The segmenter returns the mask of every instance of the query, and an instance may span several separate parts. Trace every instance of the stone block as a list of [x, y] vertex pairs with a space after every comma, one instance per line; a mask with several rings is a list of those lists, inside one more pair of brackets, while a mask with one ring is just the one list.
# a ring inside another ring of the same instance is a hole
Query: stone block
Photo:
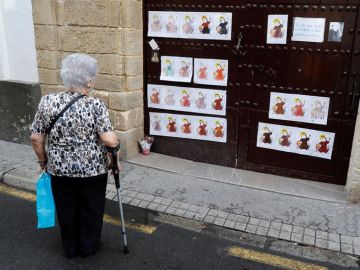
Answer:
[[124, 61], [122, 56], [114, 54], [92, 54], [91, 56], [97, 59], [98, 65], [98, 73], [101, 74], [119, 75], [123, 75], [124, 65], [123, 61]]
[[132, 55], [141, 55], [143, 51], [142, 31], [141, 29], [127, 28], [125, 29], [120, 29], [120, 37], [121, 43], [122, 49], [121, 47], [122, 54], [127, 56]]
[[58, 26], [40, 25], [35, 25], [34, 27], [35, 35], [35, 39], [36, 49], [45, 50], [59, 50]]
[[117, 126], [116, 125], [116, 111], [108, 109], [109, 115], [110, 120], [113, 127]]
[[142, 138], [144, 135], [143, 128], [136, 128], [126, 131], [116, 131], [117, 136], [118, 136], [120, 141], [121, 147], [120, 151], [121, 151], [123, 159], [127, 160], [139, 153], [140, 149], [139, 148], [138, 140]]
[[108, 107], [109, 103], [109, 93], [105, 91], [99, 91], [95, 90], [93, 93], [93, 96], [97, 98], [98, 98], [103, 101], [106, 106]]
[[34, 24], [41, 24], [54, 25], [56, 24], [55, 5], [55, 1], [50, 0], [33, 0], [32, 2], [33, 20]]
[[143, 57], [141, 56], [126, 56], [124, 57], [125, 67], [125, 74], [128, 75], [138, 75], [143, 74]]
[[95, 89], [105, 90], [110, 91], [123, 91], [124, 87], [124, 78], [121, 76], [112, 75], [98, 74], [95, 79]]
[[65, 19], [67, 24], [70, 25], [95, 26], [107, 26], [107, 1], [97, 0], [75, 0], [77, 1], [69, 0], [65, 0]]
[[130, 0], [123, 0], [122, 2], [121, 15], [121, 25], [122, 27], [131, 28], [140, 28], [142, 25], [142, 1]]
[[55, 11], [56, 21], [58, 25], [64, 25], [65, 23], [65, 5], [64, 0], [55, 0]]
[[138, 75], [136, 76], [126, 76], [125, 82], [125, 86], [126, 90], [131, 91], [138, 90], [143, 88], [143, 75]]
[[123, 92], [117, 93], [113, 92], [109, 94], [109, 108], [114, 110], [123, 111], [127, 111], [133, 109], [137, 107], [142, 107], [143, 105], [143, 92], [141, 91], [134, 91], [132, 92]]
[[41, 50], [37, 50], [37, 61], [38, 67], [42, 68], [53, 69], [60, 69], [61, 61], [60, 53], [56, 51]]
[[59, 70], [55, 70], [49, 69], [40, 68], [38, 69], [39, 75], [39, 80], [41, 84], [58, 85], [62, 83], [62, 81], [60, 77]]
[[97, 53], [110, 54], [117, 53], [118, 49], [117, 42], [118, 44], [118, 35], [117, 30], [112, 28], [94, 27], [63, 26], [61, 26], [59, 32], [61, 48], [64, 51], [74, 52], [93, 53]]
[[121, 23], [121, 1], [117, 0], [108, 0], [107, 3], [107, 22], [108, 26], [113, 27], [119, 27]]
[[42, 84], [40, 85], [41, 89], [41, 94], [42, 96], [47, 95], [51, 93], [56, 93], [60, 92], [65, 91], [65, 87], [62, 85], [50, 85]]
[[143, 111], [143, 107], [139, 107], [132, 110], [127, 111], [123, 112], [117, 112], [116, 115], [116, 122], [115, 127], [117, 130], [121, 130], [123, 131], [138, 127], [142, 127], [144, 118]]

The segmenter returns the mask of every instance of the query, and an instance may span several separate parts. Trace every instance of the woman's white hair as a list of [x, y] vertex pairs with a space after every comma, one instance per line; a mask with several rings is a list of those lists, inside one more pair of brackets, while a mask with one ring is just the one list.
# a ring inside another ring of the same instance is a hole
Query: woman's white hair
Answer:
[[62, 62], [62, 65], [60, 73], [65, 87], [71, 89], [77, 89], [86, 87], [88, 82], [93, 79], [96, 75], [97, 69], [97, 60], [89, 55], [78, 53], [68, 55]]

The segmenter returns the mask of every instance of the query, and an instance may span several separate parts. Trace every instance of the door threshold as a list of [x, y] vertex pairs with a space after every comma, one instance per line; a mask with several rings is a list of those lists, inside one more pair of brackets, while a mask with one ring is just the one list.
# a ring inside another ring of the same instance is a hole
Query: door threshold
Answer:
[[345, 187], [333, 184], [310, 181], [306, 180], [268, 174], [227, 167], [188, 160], [156, 153], [152, 153], [148, 155], [139, 154], [126, 162], [134, 164], [153, 168], [161, 170], [209, 180], [221, 182], [234, 185], [284, 194], [330, 202], [347, 203]]

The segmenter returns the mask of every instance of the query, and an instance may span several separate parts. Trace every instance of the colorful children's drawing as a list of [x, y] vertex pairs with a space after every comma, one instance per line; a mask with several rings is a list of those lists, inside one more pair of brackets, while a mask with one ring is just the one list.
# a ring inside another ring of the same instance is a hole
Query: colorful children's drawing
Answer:
[[219, 111], [223, 110], [223, 104], [222, 106], [223, 97], [219, 97], [221, 96], [217, 93], [215, 94], [215, 98], [212, 104], [213, 109]]
[[268, 144], [272, 144], [272, 136], [271, 138], [272, 133], [269, 128], [265, 126], [263, 129], [262, 140], [263, 143]]
[[312, 120], [323, 119], [325, 118], [325, 110], [326, 104], [324, 103], [322, 103], [318, 100], [316, 100], [314, 104], [314, 107], [311, 112], [311, 118]]
[[175, 100], [173, 91], [171, 89], [167, 89], [167, 94], [164, 99], [164, 103], [169, 106], [173, 106], [175, 104]]
[[183, 33], [188, 34], [192, 34], [194, 31], [194, 25], [193, 27], [194, 18], [193, 20], [190, 16], [186, 15], [184, 19], [184, 24], [182, 26]]
[[291, 110], [294, 116], [299, 117], [303, 117], [305, 112], [304, 111], [305, 101], [301, 101], [300, 98], [295, 98], [295, 105]]
[[286, 44], [287, 42], [287, 31], [288, 19], [288, 15], [268, 15], [267, 36], [267, 43], [270, 44]]
[[189, 67], [190, 67], [190, 63], [187, 63], [184, 61], [181, 62], [181, 67], [179, 71], [180, 78], [181, 77], [188, 77], [190, 76], [190, 72]]
[[154, 118], [154, 122], [152, 124], [155, 131], [161, 131], [161, 118], [159, 116], [155, 116]]
[[329, 149], [329, 148], [328, 144], [329, 145], [331, 138], [327, 139], [326, 135], [323, 134], [319, 136], [320, 141], [316, 146], [316, 150], [320, 153], [328, 153]]
[[200, 90], [198, 93], [198, 99], [196, 99], [195, 104], [197, 108], [202, 110], [206, 109], [207, 104], [206, 103], [206, 97]]
[[187, 90], [183, 90], [182, 92], [182, 96], [180, 100], [181, 106], [186, 107], [190, 107], [191, 102], [190, 99], [190, 95], [188, 91]]
[[155, 88], [152, 89], [152, 94], [150, 98], [151, 102], [151, 103], [155, 104], [159, 104], [160, 103], [160, 99], [159, 98], [160, 92]]
[[279, 140], [279, 144], [284, 147], [289, 147], [291, 143], [290, 137], [291, 139], [291, 134], [289, 134], [288, 130], [284, 128], [284, 129], [281, 130], [281, 136]]
[[219, 24], [216, 28], [217, 33], [219, 33], [221, 35], [226, 35], [228, 34], [228, 30], [227, 27], [228, 23], [222, 15], [220, 18], [220, 20]]
[[152, 19], [151, 28], [152, 32], [160, 32], [162, 28], [161, 22], [159, 16], [155, 14], [156, 15], [153, 15]]
[[201, 80], [206, 80], [207, 78], [207, 67], [203, 64], [205, 63], [200, 63], [200, 67], [198, 71], [198, 78]]
[[220, 138], [224, 136], [224, 132], [223, 130], [224, 126], [219, 122], [221, 121], [215, 121], [215, 125], [217, 126], [213, 129], [213, 132], [214, 136]]
[[209, 20], [207, 16], [202, 16], [201, 21], [202, 19], [202, 23], [199, 27], [199, 29], [200, 33], [205, 34], [210, 34], [211, 28], [210, 23], [211, 25], [211, 17]]
[[191, 132], [191, 122], [188, 122], [190, 121], [186, 118], [183, 118], [183, 124], [181, 128], [182, 132], [186, 134], [190, 134]]
[[213, 74], [215, 80], [218, 81], [223, 81], [225, 78], [224, 74], [225, 68], [219, 63], [217, 63], [216, 66], [216, 70]]
[[284, 101], [281, 97], [277, 97], [276, 100], [276, 104], [273, 105], [273, 109], [272, 107], [274, 113], [280, 115], [284, 115], [286, 110], [285, 107], [285, 100], [286, 102], [285, 98]]
[[164, 73], [165, 71], [165, 75], [169, 77], [173, 77], [174, 75], [173, 63], [172, 62], [170, 59], [167, 59], [165, 62], [166, 66], [165, 69]]
[[168, 18], [168, 23], [166, 25], [166, 29], [168, 33], [176, 33], [178, 30], [177, 21], [175, 17], [173, 16], [175, 15], [170, 15]]
[[200, 119], [199, 121], [198, 134], [200, 136], [207, 136], [208, 131], [207, 130], [207, 122], [204, 122], [206, 121]]
[[305, 131], [304, 131], [300, 133], [300, 138], [297, 142], [297, 144], [298, 148], [304, 150], [308, 150], [310, 147], [309, 141], [311, 137], [311, 135], [308, 136]]
[[173, 117], [168, 117], [168, 123], [167, 128], [169, 132], [174, 133], [177, 131], [176, 126], [176, 122]]

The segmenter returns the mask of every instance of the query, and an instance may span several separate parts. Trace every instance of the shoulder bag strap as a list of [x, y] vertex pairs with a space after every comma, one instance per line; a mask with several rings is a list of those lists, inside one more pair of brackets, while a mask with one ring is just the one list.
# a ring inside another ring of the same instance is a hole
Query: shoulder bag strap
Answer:
[[53, 127], [54, 125], [60, 117], [62, 117], [63, 114], [77, 101], [85, 96], [86, 95], [80, 95], [78, 96], [69, 102], [69, 104], [67, 104], [65, 108], [53, 119], [49, 126], [46, 130], [46, 134], [50, 134], [49, 133]]

